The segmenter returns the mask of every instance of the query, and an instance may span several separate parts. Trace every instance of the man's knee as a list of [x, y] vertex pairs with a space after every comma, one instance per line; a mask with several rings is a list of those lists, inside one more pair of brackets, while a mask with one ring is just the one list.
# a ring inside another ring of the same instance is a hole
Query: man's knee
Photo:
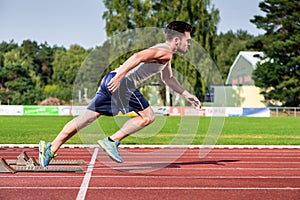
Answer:
[[152, 109], [151, 108], [150, 106], [149, 108], [147, 108], [144, 110], [138, 113], [140, 118], [140, 125], [144, 127], [154, 122], [155, 120], [155, 115]]
[[154, 122], [155, 120], [155, 116], [156, 115], [152, 114], [148, 116], [146, 120], [147, 125], [148, 125]]
[[142, 121], [141, 125], [145, 127], [146, 126], [147, 126], [152, 123], [155, 119], [155, 118], [146, 117], [142, 119]]
[[141, 116], [142, 118], [142, 126], [146, 126], [154, 122], [155, 121], [155, 117], [154, 113], [151, 113], [145, 116]]
[[76, 123], [79, 125], [83, 126], [84, 127], [90, 124], [94, 121], [99, 117], [100, 117], [100, 114], [96, 112], [88, 110], [84, 113], [85, 114], [80, 115], [76, 118], [74, 119], [76, 119]]

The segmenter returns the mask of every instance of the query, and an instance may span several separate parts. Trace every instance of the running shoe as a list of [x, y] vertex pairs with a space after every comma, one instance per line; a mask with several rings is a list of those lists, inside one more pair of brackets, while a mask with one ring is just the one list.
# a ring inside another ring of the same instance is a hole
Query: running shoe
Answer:
[[107, 153], [110, 158], [116, 162], [121, 163], [123, 162], [123, 160], [120, 156], [119, 154], [118, 147], [120, 143], [121, 142], [113, 142], [109, 141], [108, 137], [107, 137], [102, 140], [98, 140], [97, 142], [99, 145], [103, 150], [103, 151]]
[[48, 166], [52, 158], [53, 158], [57, 155], [55, 154], [53, 154], [50, 149], [51, 145], [50, 142], [40, 141], [39, 146], [39, 162], [41, 166], [46, 167]]

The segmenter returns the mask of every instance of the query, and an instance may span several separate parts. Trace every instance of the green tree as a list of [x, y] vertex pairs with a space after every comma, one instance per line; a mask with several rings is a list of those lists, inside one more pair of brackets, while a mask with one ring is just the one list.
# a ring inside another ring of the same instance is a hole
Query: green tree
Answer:
[[21, 48], [23, 56], [22, 67], [26, 70], [27, 70], [32, 80], [34, 85], [38, 88], [42, 88], [44, 84], [42, 82], [42, 78], [40, 73], [39, 72], [39, 68], [40, 68], [36, 62], [36, 55], [38, 54], [39, 50], [39, 46], [37, 42], [28, 40], [26, 40], [21, 44]]
[[300, 0], [291, 1], [287, 0], [265, 0], [259, 4], [260, 9], [265, 12], [265, 16], [256, 16], [250, 21], [255, 24], [259, 28], [265, 30], [265, 34], [258, 37], [249, 43], [249, 46], [264, 52], [265, 56], [259, 64], [253, 74], [253, 78], [257, 86], [263, 89], [263, 94], [267, 100], [275, 100], [283, 102], [287, 106], [299, 106], [300, 102], [300, 48], [299, 44], [300, 38]]
[[[52, 64], [53, 66], [53, 71], [52, 84], [51, 82], [52, 87], [48, 86], [47, 89], [52, 88], [51, 93], [52, 95], [65, 101], [68, 102], [72, 99], [72, 95], [73, 85], [78, 71], [81, 65], [87, 56], [89, 52], [80, 46], [78, 45], [72, 45], [68, 50], [60, 49], [57, 50], [55, 54], [55, 58]], [[57, 91], [53, 91], [53, 90], [53, 89]]]
[[248, 41], [252, 38], [254, 38], [254, 36], [249, 34], [247, 31], [239, 30], [235, 33], [233, 31], [229, 31], [226, 33], [222, 33], [216, 37], [215, 41], [215, 45], [214, 54], [215, 55], [214, 59], [222, 75], [223, 80], [225, 81], [229, 72], [230, 68], [239, 52], [242, 51], [249, 50], [246, 45]]
[[[97, 47], [90, 52], [81, 65], [81, 66], [76, 75], [76, 77], [73, 84], [74, 85], [73, 94], [73, 104], [82, 103], [86, 103], [82, 97], [87, 91], [87, 96], [86, 97], [87, 99], [91, 99], [95, 94], [97, 90], [100, 83], [100, 81], [109, 70], [110, 72], [109, 61], [109, 50], [110, 46], [108, 41], [105, 41], [102, 46]], [[81, 92], [81, 97], [79, 97], [79, 89]], [[79, 100], [80, 99], [83, 101], [79, 102]], [[86, 92], [85, 90], [86, 88], [87, 90]]]
[[6, 53], [7, 52], [12, 50], [13, 49], [17, 48], [18, 46], [18, 44], [16, 43], [12, 40], [8, 43], [4, 41], [0, 43], [0, 52]]
[[43, 98], [43, 96], [40, 90], [35, 90], [34, 86], [30, 77], [28, 73], [22, 66], [18, 65], [7, 65], [5, 66], [0, 68], [0, 95], [1, 103], [8, 104], [12, 104], [16, 105], [25, 104], [30, 105], [35, 103]]
[[38, 44], [36, 41], [26, 40], [25, 39], [21, 45], [23, 60], [22, 66], [27, 70], [28, 70], [34, 82], [37, 87], [41, 88], [48, 84], [51, 78], [53, 72], [52, 71], [52, 63], [54, 59], [54, 52], [55, 48], [50, 47], [47, 43]]
[[[35, 41], [28, 40], [24, 40], [20, 46], [16, 44], [12, 41], [8, 43], [4, 42], [0, 43], [0, 72], [1, 76], [0, 83], [0, 89], [1, 103], [18, 104], [35, 104], [43, 99], [45, 96], [43, 92], [45, 86], [52, 83], [52, 79], [53, 69], [52, 65], [55, 55], [54, 53], [60, 50], [64, 52], [64, 48], [55, 46], [51, 47], [46, 43], [39, 44]], [[67, 87], [60, 86], [61, 90], [59, 90], [61, 96], [65, 95], [65, 88]], [[49, 95], [49, 90], [45, 90], [45, 94]], [[64, 85], [62, 81], [60, 85]]]

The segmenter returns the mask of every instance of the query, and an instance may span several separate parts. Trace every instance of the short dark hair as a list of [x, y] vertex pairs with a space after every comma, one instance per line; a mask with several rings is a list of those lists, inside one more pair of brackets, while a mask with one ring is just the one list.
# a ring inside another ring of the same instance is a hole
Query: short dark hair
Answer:
[[192, 30], [192, 26], [189, 24], [185, 22], [181, 21], [174, 21], [170, 23], [169, 23], [166, 28], [165, 31], [166, 36], [166, 40], [170, 40], [174, 38], [175, 37], [179, 37], [181, 38], [185, 32], [191, 32]]

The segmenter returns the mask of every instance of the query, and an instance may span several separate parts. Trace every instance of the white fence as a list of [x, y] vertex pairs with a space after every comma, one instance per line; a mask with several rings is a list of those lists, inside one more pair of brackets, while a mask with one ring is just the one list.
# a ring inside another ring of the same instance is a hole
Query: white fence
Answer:
[[283, 116], [290, 117], [300, 117], [300, 107], [270, 107], [269, 110], [270, 108], [270, 113], [272, 117], [285, 117]]

